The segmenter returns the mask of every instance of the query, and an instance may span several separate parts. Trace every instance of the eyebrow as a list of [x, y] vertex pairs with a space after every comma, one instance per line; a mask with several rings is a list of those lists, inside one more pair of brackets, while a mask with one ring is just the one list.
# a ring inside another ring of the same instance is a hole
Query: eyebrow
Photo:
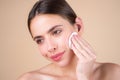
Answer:
[[[47, 31], [47, 33], [53, 32], [52, 31], [56, 28], [64, 25], [56, 25], [54, 26]], [[32, 38], [34, 39], [32, 40], [36, 40], [37, 38], [41, 38], [43, 36], [36, 36]]]

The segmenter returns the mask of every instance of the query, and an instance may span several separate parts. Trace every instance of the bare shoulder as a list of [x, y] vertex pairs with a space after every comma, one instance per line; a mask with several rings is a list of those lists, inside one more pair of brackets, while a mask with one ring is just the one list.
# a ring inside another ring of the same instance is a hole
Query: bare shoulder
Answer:
[[56, 78], [51, 75], [43, 73], [36, 71], [32, 72], [29, 72], [24, 74], [17, 79], [18, 80], [48, 80], [49, 79], [50, 80], [54, 80], [52, 79]]
[[101, 69], [105, 71], [107, 72], [105, 73], [115, 74], [119, 73], [120, 75], [120, 65], [112, 63], [104, 63], [101, 65]]
[[33, 75], [29, 72], [25, 73], [18, 78], [17, 80], [29, 80], [29, 78]]
[[17, 80], [33, 80], [33, 79], [37, 80], [38, 77], [36, 76], [39, 76], [39, 80], [42, 80], [40, 76], [41, 74], [35, 71], [31, 71], [33, 72], [29, 72], [25, 73], [18, 78]]
[[[50, 71], [48, 71], [49, 68], [48, 68], [48, 65], [39, 69], [39, 70], [35, 70], [35, 71], [28, 72], [22, 75], [17, 80], [47, 80], [49, 78], [49, 79], [53, 79], [54, 77], [47, 72], [50, 72]], [[48, 69], [47, 69], [48, 68]]]
[[120, 78], [120, 65], [112, 63], [102, 63], [99, 68], [100, 69], [100, 73], [101, 75], [99, 76], [103, 78], [103, 80], [119, 80]]

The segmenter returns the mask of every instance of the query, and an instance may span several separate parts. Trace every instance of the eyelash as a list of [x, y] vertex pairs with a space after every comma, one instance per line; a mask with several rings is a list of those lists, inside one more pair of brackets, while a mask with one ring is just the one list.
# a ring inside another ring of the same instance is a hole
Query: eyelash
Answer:
[[[56, 36], [57, 35], [58, 35], [63, 31], [61, 30], [56, 30], [52, 32], [52, 35]], [[36, 42], [38, 44], [42, 44], [44, 40], [45, 39], [37, 39]]]
[[37, 42], [35, 43], [39, 44], [43, 43], [44, 40], [43, 39], [39, 39], [35, 41]]
[[55, 31], [54, 30], [52, 34], [54, 35], [57, 35], [61, 33], [63, 31], [61, 30], [56, 30]]

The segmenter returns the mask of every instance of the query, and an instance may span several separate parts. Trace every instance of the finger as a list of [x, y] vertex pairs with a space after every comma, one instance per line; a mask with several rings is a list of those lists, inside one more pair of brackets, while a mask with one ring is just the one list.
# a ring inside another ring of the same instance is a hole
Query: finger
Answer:
[[84, 47], [84, 43], [83, 45], [80, 40], [78, 40], [77, 36], [74, 36], [74, 38], [72, 38], [73, 44], [75, 45], [76, 49], [77, 49], [82, 53], [84, 53], [81, 55], [85, 55], [84, 56], [89, 58], [88, 55], [89, 57], [88, 53], [88, 49], [87, 51], [86, 47]]
[[96, 58], [96, 56], [91, 46], [83, 39], [77, 35], [76, 34], [75, 38], [78, 42], [85, 50], [86, 52], [87, 50], [88, 55], [89, 55], [94, 58]]
[[78, 50], [74, 44], [72, 44], [72, 49], [77, 57], [80, 59], [81, 59], [85, 56], [83, 55], [82, 54], [79, 50], [79, 48]]
[[81, 42], [90, 49], [91, 53], [91, 54], [95, 59], [96, 57], [96, 55], [94, 50], [86, 40], [84, 40], [81, 36]]
[[83, 56], [81, 57], [87, 60], [90, 60], [91, 58], [88, 54], [88, 52], [79, 44], [81, 43], [77, 43], [79, 42], [74, 38], [73, 37], [72, 42], [73, 42], [72, 47], [73, 50], [79, 59], [79, 56]]

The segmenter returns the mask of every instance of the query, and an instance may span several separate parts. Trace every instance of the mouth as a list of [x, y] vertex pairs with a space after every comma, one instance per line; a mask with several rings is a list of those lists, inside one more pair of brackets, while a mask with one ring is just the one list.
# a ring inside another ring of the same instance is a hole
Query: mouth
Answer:
[[58, 53], [50, 57], [52, 60], [56, 61], [60, 61], [64, 53], [65, 52], [62, 52]]

